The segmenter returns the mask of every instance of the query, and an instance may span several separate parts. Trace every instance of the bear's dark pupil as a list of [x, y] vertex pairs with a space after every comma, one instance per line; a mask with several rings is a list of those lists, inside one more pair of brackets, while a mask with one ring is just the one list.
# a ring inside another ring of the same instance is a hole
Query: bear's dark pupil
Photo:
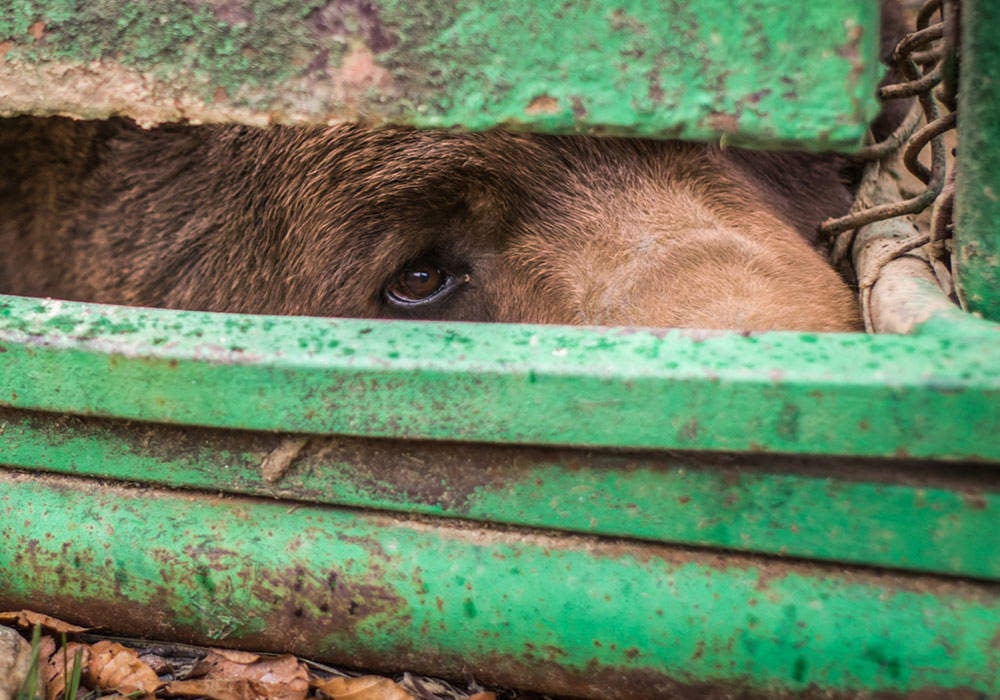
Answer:
[[440, 288], [443, 282], [443, 274], [439, 269], [431, 267], [425, 268], [409, 268], [404, 270], [402, 274], [402, 285], [410, 297], [414, 299], [421, 299], [430, 296]]

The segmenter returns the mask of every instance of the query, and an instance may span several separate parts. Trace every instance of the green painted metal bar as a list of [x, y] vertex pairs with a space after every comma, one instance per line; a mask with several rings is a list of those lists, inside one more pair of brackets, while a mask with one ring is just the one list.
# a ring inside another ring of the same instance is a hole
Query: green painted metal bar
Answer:
[[181, 488], [414, 513], [690, 545], [969, 576], [1000, 580], [1000, 481], [995, 474], [972, 474], [950, 465], [858, 460], [811, 461], [731, 455], [631, 454], [337, 438], [309, 442], [287, 462], [285, 473], [269, 478], [263, 464], [287, 443], [288, 436], [135, 424], [0, 409], [0, 462], [9, 466]]
[[571, 3], [541, 3], [530, 0], [381, 0], [373, 2], [234, 0], [223, 3], [178, 3], [171, 0], [80, 2], [73, 0], [26, 0], [0, 5], [0, 114], [60, 113], [89, 118], [128, 114], [145, 123], [181, 120], [312, 123], [349, 119], [440, 127], [462, 126], [479, 129], [500, 125], [546, 131], [632, 134], [716, 140], [724, 136], [730, 143], [855, 149], [878, 108], [874, 96], [878, 75], [878, 5], [870, 0], [828, 0], [822, 4], [767, 0], [698, 0], [589, 0]]
[[964, 0], [962, 4], [962, 40], [959, 100], [959, 129], [956, 192], [956, 231], [957, 281], [959, 290], [970, 309], [990, 319], [1000, 321], [1000, 179], [996, 170], [1000, 157], [1000, 87], [996, 79], [996, 69], [1000, 62], [1000, 7], [991, 0]]
[[470, 441], [999, 461], [1000, 449], [1000, 360], [996, 351], [1000, 327], [974, 320], [943, 335], [886, 336], [774, 333], [751, 335], [732, 333], [399, 322], [271, 317], [158, 311], [3, 296], [0, 307], [0, 406], [228, 428]]
[[451, 526], [441, 521], [407, 521], [334, 509], [251, 500], [110, 487], [93, 481], [0, 474], [0, 606], [34, 605], [83, 624], [116, 624], [152, 636], [259, 649], [281, 649], [344, 664], [378, 669], [399, 666], [560, 693], [606, 698], [696, 695], [709, 687], [778, 698], [802, 691], [848, 693], [1000, 693], [1000, 652], [995, 643], [1000, 617], [996, 586], [787, 565], [773, 560], [708, 556], [664, 547]]

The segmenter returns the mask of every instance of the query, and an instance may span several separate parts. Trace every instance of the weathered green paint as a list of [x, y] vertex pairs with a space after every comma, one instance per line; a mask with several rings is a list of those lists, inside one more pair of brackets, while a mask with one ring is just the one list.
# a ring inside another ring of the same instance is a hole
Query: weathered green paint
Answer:
[[[6, 298], [0, 304], [0, 406], [0, 464], [145, 483], [131, 490], [87, 479], [0, 472], [0, 606], [23, 606], [154, 636], [293, 652], [371, 668], [402, 667], [597, 697], [697, 694], [708, 686], [771, 697], [800, 692], [1000, 694], [998, 586], [690, 550], [689, 545], [998, 579], [997, 480], [991, 464], [913, 465], [899, 457], [1000, 462], [1000, 358], [997, 326], [949, 313], [936, 314], [911, 337], [629, 331], [269, 318], [150, 311]], [[851, 147], [873, 111], [875, 4], [867, 0], [665, 3], [357, 2], [89, 3], [20, 0], [0, 7], [0, 113], [129, 114], [147, 123], [169, 119], [311, 122], [362, 117], [372, 121], [727, 139], [732, 143]], [[996, 47], [972, 46], [964, 106], [959, 250], [963, 289], [979, 311], [995, 291], [995, 204], [987, 171], [997, 101], [984, 70]], [[320, 438], [273, 484], [262, 478], [259, 465], [282, 436], [226, 432], [225, 428], [486, 442], [890, 457], [894, 460], [789, 461], [766, 456], [636, 454]], [[630, 537], [624, 544], [575, 535], [545, 536], [516, 526]], [[113, 421], [25, 413], [23, 408], [111, 416]], [[213, 426], [213, 430], [126, 424], [127, 419]], [[413, 521], [327, 505], [417, 513]], [[223, 491], [288, 499], [284, 502], [204, 495]], [[150, 489], [150, 483], [202, 491], [186, 495]], [[970, 2], [971, 16], [990, 18], [984, 3]], [[434, 516], [496, 523], [478, 528]], [[989, 41], [994, 23], [971, 41]]]
[[973, 320], [946, 335], [880, 336], [822, 334], [661, 331], [488, 324], [422, 323], [253, 316], [147, 310], [3, 296], [0, 302], [0, 406], [228, 428], [471, 441], [949, 459], [1000, 461], [1000, 383], [999, 326]]
[[439, 127], [463, 126], [478, 129], [499, 125], [549, 131], [636, 134], [726, 140], [733, 143], [855, 148], [877, 109], [874, 97], [879, 71], [877, 5], [869, 0], [830, 0], [821, 4], [768, 0], [728, 1], [589, 0], [571, 3], [541, 3], [524, 0], [447, 0], [355, 2], [289, 2], [281, 0], [239, 0], [223, 3], [179, 3], [168, 0], [81, 2], [73, 0], [20, 0], [0, 8], [0, 112], [70, 113], [90, 118], [125, 113], [143, 121], [236, 119], [258, 123], [360, 119]]
[[1000, 85], [997, 80], [996, 69], [1000, 62], [1000, 6], [992, 0], [966, 0], [962, 5], [962, 42], [959, 99], [959, 123], [956, 214], [956, 245], [958, 286], [970, 309], [1000, 322], [1000, 180], [997, 173], [997, 164], [1000, 160]]
[[1000, 481], [986, 473], [957, 470], [952, 466], [861, 460], [794, 460], [730, 455], [636, 454], [350, 439], [312, 439], [279, 481], [268, 482], [260, 466], [285, 436], [185, 429], [13, 411], [0, 409], [0, 462], [9, 466], [181, 488], [414, 513], [656, 541], [978, 577], [1000, 580]]
[[537, 688], [544, 691], [604, 697], [694, 696], [708, 685], [775, 698], [796, 691], [878, 692], [959, 691], [1000, 694], [997, 585], [952, 582], [925, 576], [910, 579], [842, 569], [813, 569], [732, 555], [726, 559], [652, 545], [629, 545], [511, 530], [480, 531], [436, 521], [413, 521], [312, 506], [289, 509], [286, 504], [103, 486], [89, 481], [0, 474], [0, 607], [43, 603], [48, 610], [84, 624], [115, 622], [153, 636], [295, 652], [340, 663], [380, 669], [397, 665]]

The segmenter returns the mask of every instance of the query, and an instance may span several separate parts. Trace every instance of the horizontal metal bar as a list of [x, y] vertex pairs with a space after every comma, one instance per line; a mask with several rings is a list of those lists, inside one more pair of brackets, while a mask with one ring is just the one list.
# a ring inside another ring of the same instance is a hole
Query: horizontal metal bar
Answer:
[[998, 326], [977, 321], [911, 336], [670, 331], [247, 316], [138, 309], [0, 296], [0, 406], [215, 427], [311, 433], [494, 442], [1000, 461], [1000, 360], [997, 355]]
[[[1000, 580], [1000, 473], [945, 465], [867, 460], [811, 460], [741, 455], [643, 454], [344, 438], [303, 440], [283, 435], [180, 428], [0, 409], [0, 465], [221, 493], [244, 494], [596, 534]], [[276, 455], [285, 456], [283, 470], [267, 472]]]
[[5, 5], [0, 11], [0, 114], [65, 114], [88, 118], [127, 115], [147, 124], [166, 121], [240, 121], [258, 124], [355, 120], [480, 129], [496, 126], [557, 132], [648, 135], [815, 148], [857, 148], [877, 108], [878, 5], [870, 0], [828, 0], [822, 4], [780, 0], [668, 2], [593, 0], [571, 3], [525, 1], [383, 0], [377, 3], [281, 2], [277, 0], [233, 0], [223, 3], [180, 3], [169, 0], [78, 2], [71, 0], [35, 0]]
[[97, 481], [0, 473], [0, 607], [32, 606], [85, 625], [113, 626], [113, 631], [199, 643], [291, 652], [341, 664], [384, 670], [399, 667], [577, 696], [603, 697], [695, 696], [711, 688], [778, 698], [806, 690], [841, 693], [998, 692], [996, 633], [1000, 620], [997, 586], [789, 565], [774, 560], [712, 556], [663, 547], [423, 522], [276, 502], [107, 486]]

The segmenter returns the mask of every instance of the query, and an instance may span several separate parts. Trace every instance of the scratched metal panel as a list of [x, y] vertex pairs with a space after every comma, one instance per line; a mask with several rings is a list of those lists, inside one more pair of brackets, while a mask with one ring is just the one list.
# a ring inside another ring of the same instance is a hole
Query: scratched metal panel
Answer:
[[612, 133], [726, 140], [732, 143], [803, 145], [815, 148], [855, 148], [876, 111], [878, 3], [871, 0], [829, 0], [819, 3], [778, 0], [668, 0], [594, 0], [566, 3], [525, 0], [406, 0], [295, 2], [276, 0], [107, 1], [37, 0], [0, 5], [0, 114], [60, 113], [92, 118], [124, 113], [146, 123], [167, 121], [322, 122], [346, 119], [479, 129], [500, 125], [546, 131]]
[[1000, 326], [956, 313], [954, 323], [930, 325], [912, 336], [719, 332], [305, 318], [253, 316], [129, 308], [0, 296], [0, 406], [214, 427], [382, 437], [561, 445], [713, 450], [1000, 461], [1000, 365], [996, 360]]
[[908, 577], [840, 567], [809, 567], [768, 558], [711, 555], [690, 550], [513, 529], [476, 529], [432, 519], [408, 520], [371, 513], [238, 498], [110, 486], [89, 480], [12, 474], [0, 472], [0, 607], [34, 606], [87, 625], [113, 624], [150, 637], [285, 652], [376, 670], [402, 667], [563, 694], [601, 698], [698, 697], [786, 697], [805, 692], [818, 697], [856, 696], [979, 697], [1000, 694], [998, 585], [925, 576]]
[[13, 467], [180, 488], [411, 513], [653, 541], [1000, 580], [1000, 479], [995, 471], [946, 464], [888, 460], [778, 458], [774, 456], [637, 453], [291, 435], [186, 428], [0, 409], [0, 463]]

